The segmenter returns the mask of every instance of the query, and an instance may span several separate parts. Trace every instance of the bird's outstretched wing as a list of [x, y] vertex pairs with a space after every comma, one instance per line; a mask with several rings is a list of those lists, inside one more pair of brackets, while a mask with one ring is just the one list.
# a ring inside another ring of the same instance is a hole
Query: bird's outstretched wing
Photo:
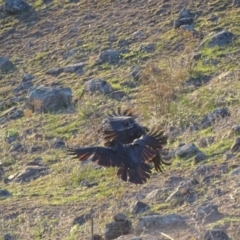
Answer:
[[95, 162], [101, 166], [108, 167], [121, 167], [122, 165], [122, 161], [120, 157], [119, 159], [119, 155], [113, 148], [107, 147], [103, 147], [99, 146], [97, 147], [91, 147], [75, 148], [77, 149], [72, 148], [68, 148], [67, 151], [68, 155], [73, 155], [73, 156], [81, 161], [85, 161], [86, 160], [91, 159], [91, 161]]

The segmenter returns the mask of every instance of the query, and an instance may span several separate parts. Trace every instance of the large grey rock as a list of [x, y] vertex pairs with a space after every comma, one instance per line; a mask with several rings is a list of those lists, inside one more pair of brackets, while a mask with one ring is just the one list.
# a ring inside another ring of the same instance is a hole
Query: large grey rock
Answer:
[[182, 216], [177, 214], [168, 214], [166, 215], [154, 215], [141, 217], [138, 221], [137, 225], [135, 229], [136, 234], [139, 234], [149, 232], [158, 231], [166, 233], [173, 233], [173, 228], [177, 233], [177, 231], [182, 230], [186, 230], [187, 226], [187, 217]]
[[196, 155], [196, 154], [200, 152], [200, 151], [196, 146], [194, 143], [189, 143], [191, 144], [187, 144], [180, 147], [175, 151], [175, 153], [178, 157], [183, 158], [189, 158]]
[[118, 63], [120, 59], [120, 51], [111, 49], [107, 50], [106, 50], [102, 52], [101, 52], [97, 60], [96, 59], [96, 64], [101, 64], [105, 63], [114, 64]]
[[3, 7], [5, 11], [11, 14], [15, 14], [30, 10], [31, 8], [31, 7], [27, 1], [23, 0], [5, 0]]
[[99, 93], [106, 94], [110, 93], [110, 92], [112, 89], [111, 85], [104, 80], [100, 79], [93, 79], [88, 81], [87, 81], [84, 86], [85, 93], [86, 92], [91, 94], [95, 93]]
[[11, 71], [15, 70], [15, 66], [13, 64], [8, 58], [4, 57], [0, 57], [0, 71], [4, 73], [7, 73]]
[[205, 46], [208, 47], [223, 46], [230, 44], [234, 39], [234, 34], [226, 30], [220, 32], [213, 34], [212, 34], [200, 44], [200, 48], [201, 47]]
[[65, 108], [71, 105], [72, 97], [72, 92], [70, 88], [61, 88], [49, 87], [41, 86], [37, 86], [32, 88], [29, 90], [28, 98], [25, 107], [32, 109], [35, 112], [50, 112], [59, 110], [63, 108]]
[[204, 236], [204, 240], [230, 240], [230, 238], [223, 229], [211, 229], [213, 230], [208, 230], [205, 234]]
[[116, 221], [106, 224], [106, 227], [104, 235], [106, 240], [110, 240], [115, 239], [122, 235], [125, 235], [133, 233], [133, 229], [131, 221], [130, 221], [125, 217], [122, 216], [122, 213], [120, 218], [118, 213], [118, 216], [114, 216], [114, 220]]

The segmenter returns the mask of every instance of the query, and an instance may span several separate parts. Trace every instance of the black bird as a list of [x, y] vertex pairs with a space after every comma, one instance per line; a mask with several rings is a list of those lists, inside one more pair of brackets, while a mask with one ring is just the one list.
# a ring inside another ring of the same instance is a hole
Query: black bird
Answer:
[[98, 146], [78, 148], [70, 148], [67, 150], [69, 155], [73, 155], [81, 161], [84, 161], [90, 159], [100, 165], [106, 167], [115, 167], [119, 168], [117, 175], [124, 181], [128, 181], [132, 183], [138, 184], [142, 184], [146, 182], [150, 177], [151, 167], [148, 163], [156, 154], [156, 149], [161, 148], [161, 142], [158, 140], [162, 137], [160, 129], [153, 129], [153, 130], [141, 137], [128, 144], [124, 144], [117, 140], [113, 139], [109, 141], [107, 146]]
[[[136, 121], [137, 116], [130, 110], [132, 109], [127, 109], [123, 111], [119, 108], [118, 108], [117, 112], [115, 111], [102, 121], [99, 131], [103, 136], [105, 146], [109, 146], [109, 141], [116, 140], [124, 144], [128, 144], [133, 142], [136, 139], [142, 136], [147, 134], [150, 130], [148, 128], [141, 125]], [[171, 165], [171, 162], [165, 161], [161, 158], [161, 153], [163, 146], [167, 144], [167, 138], [164, 134], [162, 130], [159, 134], [158, 138], [160, 146], [157, 148], [153, 148], [156, 152], [155, 156], [151, 160], [152, 163], [153, 161], [156, 171], [164, 172], [163, 165]]]

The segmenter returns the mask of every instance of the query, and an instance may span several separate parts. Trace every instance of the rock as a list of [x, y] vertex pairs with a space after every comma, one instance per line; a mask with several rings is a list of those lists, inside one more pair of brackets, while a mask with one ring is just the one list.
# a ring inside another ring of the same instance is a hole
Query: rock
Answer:
[[57, 111], [63, 108], [69, 107], [71, 105], [72, 97], [72, 92], [70, 88], [61, 88], [49, 87], [41, 86], [37, 86], [32, 88], [29, 90], [28, 98], [26, 104], [27, 107], [31, 109], [35, 112], [50, 112]]
[[97, 182], [93, 182], [91, 183], [85, 180], [81, 182], [81, 186], [83, 186], [89, 188], [96, 186], [98, 186], [98, 183]]
[[128, 39], [122, 39], [117, 42], [117, 46], [121, 48], [121, 47], [125, 47], [131, 45], [132, 44], [132, 40]]
[[211, 34], [207, 39], [203, 40], [199, 47], [199, 48], [204, 47], [209, 47], [209, 48], [217, 46], [225, 46], [229, 44], [233, 41], [235, 37], [234, 34], [226, 30], [213, 34]]
[[114, 64], [118, 63], [120, 60], [120, 52], [118, 50], [114, 50], [110, 49], [108, 50], [104, 50], [106, 51], [101, 52], [97, 60], [96, 59], [96, 64], [101, 64], [105, 63]]
[[228, 169], [226, 164], [219, 165], [221, 166], [214, 164], [208, 165], [204, 164], [206, 165], [201, 165], [195, 168], [193, 175], [199, 178], [203, 178], [209, 176], [213, 176], [213, 177], [217, 175], [221, 175], [222, 173], [226, 173]]
[[34, 76], [30, 74], [27, 74], [23, 76], [22, 81], [18, 87], [13, 90], [16, 94], [17, 93], [21, 91], [26, 90], [32, 87], [33, 85], [32, 81], [34, 78]]
[[16, 240], [16, 237], [12, 236], [12, 235], [8, 233], [4, 235], [3, 240]]
[[11, 14], [16, 14], [27, 11], [31, 9], [31, 7], [28, 3], [27, 1], [23, 0], [5, 0], [4, 3], [3, 7], [5, 11]]
[[219, 18], [218, 19], [217, 15], [213, 14], [207, 19], [207, 21], [216, 22], [217, 22]]
[[169, 191], [171, 191], [172, 188], [163, 188], [161, 189], [156, 189], [152, 191], [146, 196], [146, 200], [155, 202], [156, 200], [156, 202], [159, 201], [163, 201], [168, 197], [166, 196]]
[[148, 232], [152, 232], [155, 230], [166, 233], [166, 234], [171, 233], [173, 233], [173, 228], [177, 233], [177, 231], [182, 230], [186, 230], [187, 226], [187, 218], [183, 216], [176, 214], [168, 214], [164, 215], [154, 215], [141, 217], [138, 221], [137, 225], [135, 229], [136, 234], [146, 233]]
[[181, 158], [189, 158], [194, 156], [198, 154], [200, 151], [196, 146], [194, 143], [190, 143], [178, 148], [175, 152], [176, 155]]
[[231, 132], [236, 135], [240, 135], [240, 125], [236, 125], [231, 128]]
[[73, 225], [77, 225], [76, 224], [80, 225], [80, 226], [84, 224], [89, 220], [92, 218], [92, 214], [90, 213], [88, 214], [82, 215], [74, 218], [73, 223]]
[[[130, 234], [133, 232], [132, 222], [127, 219], [124, 220], [121, 220], [116, 221], [106, 224], [105, 231], [104, 235], [106, 240], [110, 240], [118, 238], [120, 236]], [[115, 216], [114, 219], [118, 219], [118, 217]], [[121, 219], [121, 216], [120, 218]]]
[[8, 190], [4, 189], [0, 189], [0, 199], [3, 198], [11, 197], [12, 195]]
[[186, 17], [184, 18], [178, 19], [174, 21], [173, 25], [175, 29], [178, 28], [183, 25], [189, 25], [193, 24], [193, 18], [191, 17]]
[[196, 52], [198, 53], [194, 53], [192, 57], [193, 60], [199, 60], [201, 58], [202, 54], [201, 52]]
[[46, 74], [51, 75], [58, 75], [62, 73], [63, 72], [63, 68], [52, 68], [48, 70], [47, 70]]
[[230, 116], [230, 112], [229, 112], [228, 108], [218, 108], [216, 109], [212, 112], [208, 114], [202, 119], [201, 123], [201, 127], [204, 128], [210, 127], [212, 124], [217, 122], [222, 119], [227, 117]]
[[26, 165], [29, 166], [43, 166], [42, 162], [41, 164], [42, 158], [40, 157], [35, 158], [33, 161], [27, 163]]
[[231, 176], [236, 176], [240, 175], [240, 167], [236, 168], [231, 174]]
[[181, 11], [179, 13], [179, 19], [183, 18], [187, 18], [192, 16], [191, 12], [187, 9], [185, 8], [181, 9]]
[[0, 71], [4, 73], [7, 73], [12, 71], [15, 70], [15, 66], [13, 64], [8, 58], [4, 57], [0, 57]]
[[206, 147], [207, 147], [213, 143], [214, 143], [215, 138], [213, 137], [215, 136], [211, 136], [209, 137], [201, 138], [198, 142], [199, 147], [205, 148]]
[[66, 147], [65, 146], [65, 142], [63, 140], [59, 139], [57, 139], [53, 144], [53, 148], [57, 149], [62, 148]]
[[232, 0], [232, 6], [237, 7], [239, 7], [240, 5], [240, 0]]
[[23, 147], [22, 144], [18, 143], [15, 143], [11, 146], [10, 151], [11, 152], [17, 152], [15, 151], [19, 152], [22, 152], [23, 151]]
[[140, 51], [144, 51], [148, 53], [153, 53], [155, 51], [156, 47], [156, 45], [152, 43], [153, 44], [141, 45], [140, 47]]
[[184, 179], [185, 178], [176, 176], [171, 176], [168, 178], [169, 179], [165, 181], [165, 186], [169, 187], [170, 188], [171, 188], [178, 186], [182, 181], [183, 183]]
[[116, 100], [120, 100], [127, 95], [126, 94], [124, 91], [118, 90], [119, 91], [114, 91], [110, 94], [111, 98], [115, 99]]
[[228, 236], [224, 230], [220, 229], [211, 229], [213, 230], [209, 230], [205, 233], [204, 238], [204, 240], [230, 240], [229, 236]]
[[240, 150], [240, 138], [237, 138], [232, 145], [230, 149], [232, 152], [239, 152]]
[[38, 178], [45, 175], [50, 174], [50, 169], [48, 167], [42, 166], [27, 166], [25, 170], [20, 173], [15, 174], [11, 180], [15, 182], [19, 182], [20, 183], [25, 182], [29, 182]]
[[139, 67], [137, 66], [133, 66], [135, 67], [132, 67], [130, 75], [134, 78], [133, 79], [137, 81], [138, 80], [139, 80], [140, 75], [141, 71]]
[[84, 90], [89, 93], [92, 94], [98, 92], [104, 94], [109, 94], [112, 89], [111, 85], [106, 82], [105, 80], [99, 79], [94, 79], [87, 81], [84, 86]]
[[183, 24], [185, 25], [181, 25], [180, 28], [181, 29], [185, 31], [194, 33], [195, 31], [194, 27], [192, 26], [194, 25]]
[[198, 220], [202, 222], [208, 223], [216, 221], [222, 218], [223, 214], [221, 214], [218, 210], [218, 206], [215, 204], [209, 203], [205, 203], [198, 207], [196, 211], [195, 213], [194, 211], [194, 216], [196, 220]]
[[150, 206], [145, 203], [141, 202], [142, 201], [138, 201], [134, 203], [132, 207], [132, 211], [131, 209], [132, 214], [138, 214], [146, 211], [150, 209]]
[[194, 158], [194, 164], [197, 164], [201, 162], [207, 158], [206, 154], [202, 152], [198, 153]]
[[70, 73], [77, 72], [77, 73], [82, 75], [83, 73], [83, 69], [85, 65], [84, 63], [78, 63], [76, 64], [70, 65], [63, 68], [63, 71], [67, 73]]
[[114, 221], [123, 221], [127, 220], [127, 216], [125, 214], [121, 213], [118, 213], [113, 217]]

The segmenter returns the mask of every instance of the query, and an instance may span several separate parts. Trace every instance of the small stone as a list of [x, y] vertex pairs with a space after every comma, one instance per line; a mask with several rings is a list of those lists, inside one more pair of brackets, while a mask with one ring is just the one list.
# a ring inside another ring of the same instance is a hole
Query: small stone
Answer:
[[127, 216], [126, 215], [122, 213], [119, 213], [115, 215], [113, 219], [116, 221], [123, 221], [127, 220]]
[[194, 158], [194, 164], [197, 164], [201, 162], [207, 158], [206, 154], [202, 152], [198, 153]]
[[236, 176], [240, 175], [240, 167], [236, 168], [231, 174], [231, 176]]
[[229, 236], [228, 236], [224, 230], [220, 229], [211, 229], [213, 230], [208, 230], [204, 236], [204, 240], [230, 240]]
[[4, 189], [0, 189], [0, 198], [5, 198], [13, 196], [12, 195], [8, 190]]
[[147, 205], [147, 204], [140, 201], [138, 201], [134, 203], [132, 207], [132, 214], [138, 214], [142, 212], [144, 212], [150, 209], [149, 205]]

